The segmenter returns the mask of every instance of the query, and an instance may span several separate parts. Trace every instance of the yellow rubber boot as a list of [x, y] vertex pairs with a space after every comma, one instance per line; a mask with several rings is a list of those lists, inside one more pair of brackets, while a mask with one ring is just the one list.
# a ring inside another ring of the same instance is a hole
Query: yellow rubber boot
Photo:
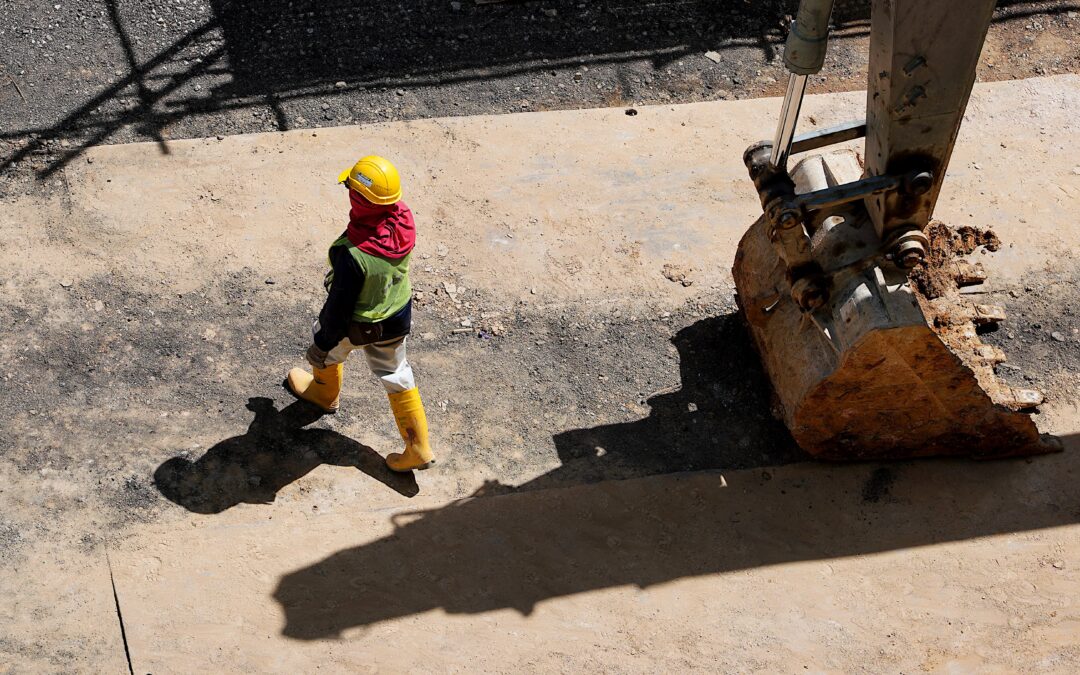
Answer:
[[387, 466], [393, 471], [406, 472], [413, 470], [423, 470], [429, 468], [435, 461], [429, 442], [428, 429], [425, 411], [417, 387], [401, 392], [388, 394], [397, 425], [406, 446], [403, 453], [392, 453], [386, 459]]
[[339, 405], [339, 398], [342, 380], [343, 364], [337, 364], [320, 369], [315, 369], [313, 374], [301, 368], [294, 368], [289, 371], [287, 378], [287, 385], [291, 392], [299, 398], [312, 403], [321, 408], [324, 412], [332, 414], [337, 412]]

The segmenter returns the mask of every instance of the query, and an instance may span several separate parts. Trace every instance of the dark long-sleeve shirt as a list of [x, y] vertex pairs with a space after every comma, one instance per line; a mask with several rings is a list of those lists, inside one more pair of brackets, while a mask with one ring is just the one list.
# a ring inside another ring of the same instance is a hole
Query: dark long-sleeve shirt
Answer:
[[364, 275], [359, 265], [345, 246], [336, 246], [331, 248], [329, 256], [333, 273], [332, 282], [328, 289], [328, 296], [319, 315], [319, 330], [314, 337], [315, 345], [326, 352], [332, 349], [348, 334], [348, 327], [364, 282]]

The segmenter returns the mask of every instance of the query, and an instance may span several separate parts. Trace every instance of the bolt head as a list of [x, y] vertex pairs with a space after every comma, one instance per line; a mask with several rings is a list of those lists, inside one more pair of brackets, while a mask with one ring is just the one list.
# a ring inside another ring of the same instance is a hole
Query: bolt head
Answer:
[[781, 228], [786, 229], [792, 228], [799, 224], [800, 220], [797, 213], [790, 210], [786, 210], [781, 213], [779, 217], [779, 224]]
[[820, 307], [825, 303], [827, 296], [822, 279], [815, 277], [803, 277], [794, 282], [791, 293], [794, 300], [803, 311], [813, 311]]
[[904, 269], [911, 269], [921, 263], [925, 257], [925, 248], [917, 241], [908, 240], [901, 243], [893, 252], [893, 258], [898, 266]]
[[927, 171], [923, 171], [912, 177], [909, 183], [909, 188], [912, 194], [917, 195], [922, 195], [927, 193], [931, 188], [933, 184], [933, 174]]
[[898, 262], [899, 266], [905, 269], [911, 269], [918, 265], [923, 260], [923, 256], [917, 252], [908, 252], [899, 258]]

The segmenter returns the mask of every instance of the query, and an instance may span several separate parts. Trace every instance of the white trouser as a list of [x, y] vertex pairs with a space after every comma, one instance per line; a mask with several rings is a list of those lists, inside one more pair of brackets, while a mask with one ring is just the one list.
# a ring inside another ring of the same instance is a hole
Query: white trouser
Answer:
[[325, 362], [327, 366], [344, 363], [351, 352], [357, 349], [363, 350], [369, 368], [380, 380], [388, 393], [399, 393], [416, 387], [413, 372], [406, 358], [406, 336], [364, 345], [354, 345], [347, 336], [329, 352]]

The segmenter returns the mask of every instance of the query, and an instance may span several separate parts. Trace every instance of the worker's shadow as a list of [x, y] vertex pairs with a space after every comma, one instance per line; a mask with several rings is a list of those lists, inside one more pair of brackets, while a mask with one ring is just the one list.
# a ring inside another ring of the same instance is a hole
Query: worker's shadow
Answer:
[[390, 471], [382, 458], [375, 450], [332, 430], [304, 428], [323, 414], [308, 403], [297, 401], [278, 411], [270, 398], [252, 397], [245, 406], [256, 414], [245, 434], [220, 441], [195, 462], [180, 456], [170, 459], [159, 466], [154, 475], [155, 483], [162, 495], [192, 512], [209, 514], [221, 512], [240, 503], [263, 504], [273, 502], [279, 490], [323, 464], [354, 467], [405, 496], [412, 497], [418, 493], [418, 486], [412, 473], [400, 474]]

